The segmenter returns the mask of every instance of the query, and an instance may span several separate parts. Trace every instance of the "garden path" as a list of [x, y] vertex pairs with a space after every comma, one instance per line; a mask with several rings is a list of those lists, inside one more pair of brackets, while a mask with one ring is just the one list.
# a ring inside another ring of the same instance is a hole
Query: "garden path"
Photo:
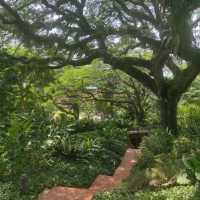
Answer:
[[60, 186], [49, 189], [44, 190], [44, 192], [39, 196], [39, 200], [91, 200], [95, 193], [110, 190], [114, 188], [119, 186], [122, 181], [128, 176], [132, 167], [133, 167], [137, 160], [137, 155], [139, 154], [139, 150], [131, 148], [127, 149], [123, 158], [122, 159], [121, 163], [117, 169], [116, 170], [113, 176], [99, 175], [91, 185], [89, 188], [80, 188], [64, 187]]

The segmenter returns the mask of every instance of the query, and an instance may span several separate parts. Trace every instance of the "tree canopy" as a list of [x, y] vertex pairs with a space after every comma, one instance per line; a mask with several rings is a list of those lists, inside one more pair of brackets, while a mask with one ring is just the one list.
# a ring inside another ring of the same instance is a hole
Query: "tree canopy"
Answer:
[[[51, 68], [58, 68], [68, 65], [80, 66], [88, 64], [96, 58], [101, 58], [105, 63], [110, 65], [115, 69], [120, 69], [140, 82], [154, 93], [161, 101], [161, 116], [164, 126], [176, 130], [176, 106], [182, 95], [199, 73], [200, 67], [200, 2], [197, 0], [192, 1], [186, 0], [141, 0], [71, 0], [67, 1], [59, 0], [37, 0], [39, 1], [26, 0], [12, 1], [0, 0], [0, 8], [1, 35], [2, 47], [6, 43], [19, 45], [24, 44], [32, 48], [33, 51], [40, 52], [40, 61], [44, 62]], [[136, 53], [138, 49], [142, 52], [149, 52], [150, 56], [147, 58]], [[186, 68], [182, 67], [181, 63], [186, 63]], [[171, 76], [166, 76], [166, 72], [170, 72]]]

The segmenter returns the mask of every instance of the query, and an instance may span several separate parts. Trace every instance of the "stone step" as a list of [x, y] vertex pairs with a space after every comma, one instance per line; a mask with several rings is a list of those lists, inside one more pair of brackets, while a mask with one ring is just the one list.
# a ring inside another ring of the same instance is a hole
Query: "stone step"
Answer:
[[111, 189], [114, 187], [117, 187], [115, 186], [119, 185], [119, 181], [118, 183], [114, 178], [114, 177], [111, 176], [99, 175], [95, 180], [89, 189], [89, 191], [92, 191], [93, 193], [100, 192]]
[[82, 200], [84, 196], [88, 191], [87, 189], [77, 188], [68, 187], [64, 187], [58, 186], [60, 187], [55, 187], [50, 190], [47, 190], [42, 193], [39, 198], [39, 200]]
[[122, 181], [127, 178], [130, 173], [131, 168], [136, 164], [136, 160], [137, 156], [139, 153], [139, 151], [132, 149], [127, 149], [127, 150], [119, 166], [116, 170], [114, 174], [114, 178], [118, 181]]

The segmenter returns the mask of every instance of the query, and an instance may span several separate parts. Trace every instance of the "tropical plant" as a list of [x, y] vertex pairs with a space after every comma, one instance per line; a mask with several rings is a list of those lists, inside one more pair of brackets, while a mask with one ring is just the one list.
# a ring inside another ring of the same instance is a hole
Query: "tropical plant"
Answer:
[[192, 155], [191, 155], [188, 157], [183, 156], [183, 162], [185, 167], [186, 167], [189, 179], [194, 183], [200, 183], [200, 161], [199, 154], [197, 153]]

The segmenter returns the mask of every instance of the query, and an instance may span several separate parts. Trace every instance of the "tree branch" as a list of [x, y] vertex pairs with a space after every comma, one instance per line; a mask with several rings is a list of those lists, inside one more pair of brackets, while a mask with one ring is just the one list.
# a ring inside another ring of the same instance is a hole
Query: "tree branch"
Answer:
[[151, 90], [156, 96], [157, 94], [157, 87], [155, 82], [153, 78], [145, 73], [141, 71], [135, 67], [131, 66], [133, 67], [127, 66], [119, 65], [116, 63], [113, 65], [112, 65], [114, 69], [118, 69], [124, 72], [132, 77], [141, 83], [147, 88]]

